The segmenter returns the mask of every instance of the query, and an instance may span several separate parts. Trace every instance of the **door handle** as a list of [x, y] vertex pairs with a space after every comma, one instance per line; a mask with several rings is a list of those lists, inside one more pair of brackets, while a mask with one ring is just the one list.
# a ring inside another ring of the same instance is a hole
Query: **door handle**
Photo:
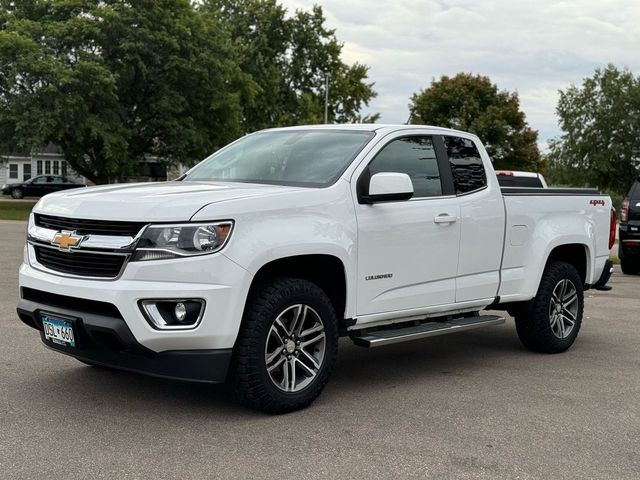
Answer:
[[457, 217], [447, 214], [440, 214], [434, 218], [434, 222], [438, 224], [447, 223], [453, 223], [457, 221]]

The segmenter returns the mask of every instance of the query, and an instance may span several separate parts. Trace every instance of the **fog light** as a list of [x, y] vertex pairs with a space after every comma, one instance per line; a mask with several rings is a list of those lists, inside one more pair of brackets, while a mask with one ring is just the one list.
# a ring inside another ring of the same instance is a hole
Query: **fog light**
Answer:
[[180, 302], [176, 304], [174, 312], [176, 320], [181, 323], [184, 321], [187, 316], [187, 310], [184, 304], [185, 303]]
[[141, 311], [151, 326], [156, 329], [165, 330], [183, 330], [196, 328], [199, 324], [204, 313], [205, 301], [201, 299], [174, 299], [168, 300], [164, 299], [160, 300], [143, 300], [139, 302]]

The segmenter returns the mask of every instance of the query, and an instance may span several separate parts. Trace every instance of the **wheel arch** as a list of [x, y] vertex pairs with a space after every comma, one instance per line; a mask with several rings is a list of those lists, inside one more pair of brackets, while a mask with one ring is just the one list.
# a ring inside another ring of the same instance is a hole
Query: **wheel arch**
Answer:
[[[591, 273], [590, 250], [586, 244], [578, 243], [570, 243], [555, 246], [549, 253], [543, 269], [543, 272], [551, 262], [558, 261], [562, 261], [570, 264], [577, 269], [584, 287], [587, 283]], [[538, 286], [543, 275], [541, 273]]]
[[248, 294], [247, 301], [254, 291], [270, 279], [281, 277], [301, 278], [309, 281], [317, 285], [325, 292], [330, 299], [341, 327], [345, 327], [345, 321], [347, 305], [347, 272], [343, 261], [338, 257], [327, 254], [302, 254], [275, 259], [268, 262], [258, 269], [251, 283]]

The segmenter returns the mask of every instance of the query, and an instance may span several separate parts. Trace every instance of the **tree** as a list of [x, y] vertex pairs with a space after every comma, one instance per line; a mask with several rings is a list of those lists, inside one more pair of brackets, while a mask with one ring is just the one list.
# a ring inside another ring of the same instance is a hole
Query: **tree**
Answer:
[[324, 112], [325, 81], [328, 75], [329, 83], [328, 117], [330, 122], [341, 123], [363, 121], [375, 122], [379, 116], [360, 117], [360, 111], [376, 94], [371, 83], [367, 83], [368, 67], [360, 64], [348, 65], [341, 60], [342, 45], [336, 40], [335, 31], [326, 28], [322, 8], [318, 6], [309, 11], [298, 10], [292, 16], [275, 0], [204, 0], [201, 10], [213, 16], [226, 26], [233, 41], [242, 54], [241, 61], [242, 70], [250, 75], [258, 87], [253, 102], [245, 105], [244, 130], [251, 131], [268, 127], [323, 122]]
[[630, 184], [640, 173], [640, 146], [637, 141], [640, 136], [640, 77], [636, 77], [627, 69], [620, 70], [611, 64], [603, 69], [596, 69], [594, 76], [585, 79], [580, 87], [573, 85], [561, 92], [556, 111], [558, 115], [562, 135], [550, 143], [550, 173], [556, 182], [577, 186], [596, 186], [619, 195], [626, 194]]
[[238, 66], [237, 53], [216, 18], [198, 14], [189, 0], [28, 0], [22, 1], [0, 0], [0, 150], [36, 149], [51, 141], [58, 145], [73, 168], [93, 182], [100, 183], [132, 173], [146, 155], [158, 156], [169, 163], [191, 163], [241, 134], [242, 104], [251, 101], [255, 86], [248, 75], [243, 74]]
[[410, 124], [429, 124], [472, 132], [482, 140], [496, 168], [540, 171], [543, 166], [537, 144], [537, 132], [528, 126], [524, 113], [520, 110], [518, 95], [505, 90], [499, 91], [497, 86], [485, 76], [460, 73], [453, 77], [443, 76], [438, 80], [433, 80], [430, 86], [412, 96], [410, 106]]

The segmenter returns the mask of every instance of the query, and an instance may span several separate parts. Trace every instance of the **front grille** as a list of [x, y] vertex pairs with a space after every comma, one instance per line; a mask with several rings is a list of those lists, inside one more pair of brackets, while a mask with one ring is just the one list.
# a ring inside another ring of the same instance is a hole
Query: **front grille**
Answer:
[[131, 222], [111, 221], [80, 219], [59, 217], [37, 214], [35, 216], [35, 222], [38, 226], [54, 230], [61, 230], [74, 231], [80, 235], [91, 235], [128, 236], [135, 237], [145, 224], [140, 222]]
[[52, 270], [63, 273], [81, 276], [86, 276], [104, 278], [114, 278], [118, 276], [123, 266], [126, 259], [125, 255], [101, 254], [73, 251], [75, 252], [65, 252], [50, 248], [34, 245], [35, 252], [37, 261], [42, 265]]

